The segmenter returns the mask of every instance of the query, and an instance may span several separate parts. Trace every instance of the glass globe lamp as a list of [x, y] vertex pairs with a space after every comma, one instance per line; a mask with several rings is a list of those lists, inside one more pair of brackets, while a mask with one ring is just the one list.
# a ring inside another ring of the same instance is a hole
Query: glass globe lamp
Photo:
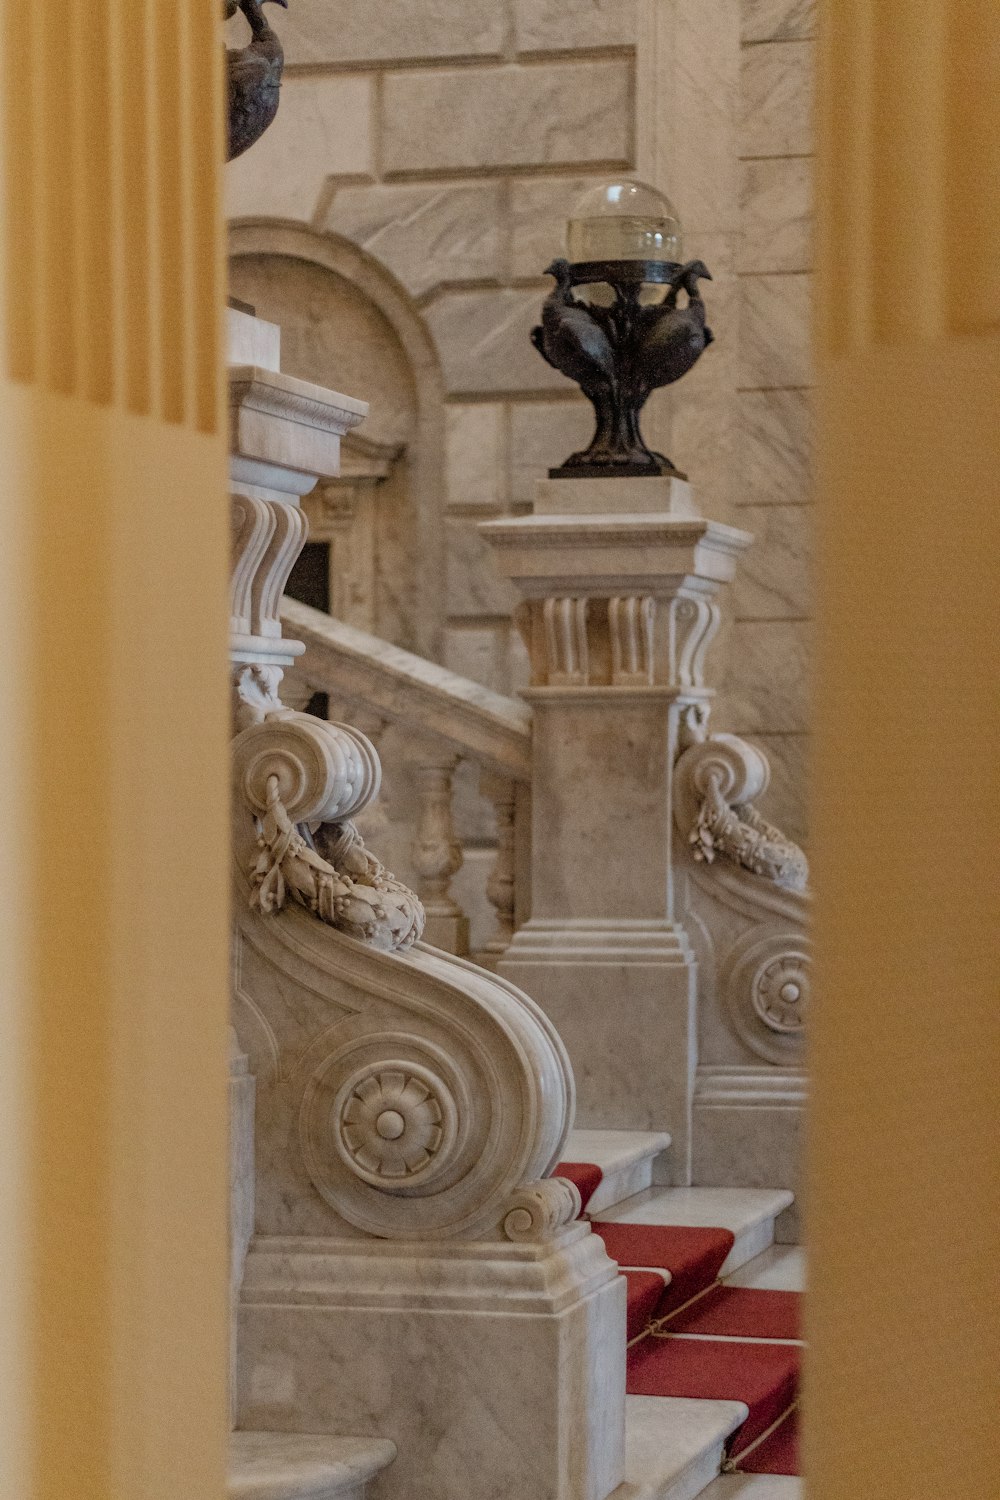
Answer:
[[612, 278], [651, 282], [667, 282], [682, 260], [682, 231], [677, 211], [668, 199], [656, 189], [642, 182], [620, 181], [605, 184], [589, 190], [576, 204], [567, 227], [567, 253], [575, 273], [574, 280], [583, 281], [585, 272], [614, 265], [620, 267], [619, 275]]

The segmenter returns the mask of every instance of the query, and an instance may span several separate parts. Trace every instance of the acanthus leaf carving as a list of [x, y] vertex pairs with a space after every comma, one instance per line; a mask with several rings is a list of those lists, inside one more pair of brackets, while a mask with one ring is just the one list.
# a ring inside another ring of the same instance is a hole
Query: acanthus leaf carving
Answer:
[[323, 922], [359, 940], [387, 950], [405, 950], [421, 937], [425, 917], [419, 899], [369, 852], [349, 817], [363, 809], [379, 790], [380, 772], [377, 754], [365, 736], [347, 726], [326, 723], [311, 716], [280, 708], [241, 732], [234, 743], [234, 767], [238, 792], [256, 821], [258, 854], [251, 874], [252, 902], [265, 916], [280, 912], [292, 898]]
[[759, 814], [751, 799], [766, 791], [771, 771], [761, 751], [732, 735], [716, 735], [687, 749], [679, 760], [676, 772], [679, 794], [677, 800], [678, 820], [696, 861], [712, 864], [719, 855], [777, 886], [796, 891], [804, 891], [808, 882], [808, 864], [803, 850]]

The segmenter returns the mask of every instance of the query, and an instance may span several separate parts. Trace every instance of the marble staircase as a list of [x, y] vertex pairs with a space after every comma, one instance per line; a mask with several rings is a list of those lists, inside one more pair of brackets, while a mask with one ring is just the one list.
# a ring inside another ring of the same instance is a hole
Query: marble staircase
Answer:
[[700, 1188], [663, 1188], [649, 1187], [603, 1211], [590, 1213], [593, 1219], [603, 1222], [721, 1228], [730, 1230], [735, 1235], [735, 1242], [719, 1274], [724, 1278], [738, 1271], [774, 1244], [776, 1218], [794, 1202], [792, 1192], [782, 1189]]
[[[588, 1206], [590, 1217], [599, 1222], [666, 1223], [727, 1228], [736, 1240], [721, 1274], [731, 1285], [801, 1287], [801, 1250], [774, 1244], [775, 1221], [792, 1200], [788, 1191], [657, 1187], [653, 1176], [669, 1169], [670, 1137], [661, 1132], [573, 1130], [566, 1145], [566, 1160], [588, 1160], [601, 1168], [603, 1177]], [[754, 1475], [720, 1475], [726, 1442], [748, 1412], [741, 1402], [637, 1396], [626, 1397], [626, 1479], [608, 1500], [798, 1500], [800, 1480]], [[378, 1476], [396, 1457], [395, 1445], [387, 1440], [241, 1431], [232, 1435], [229, 1500], [379, 1500]]]
[[[233, 1413], [230, 1496], [264, 1500], [691, 1500], [717, 1477], [731, 1433], [751, 1426], [761, 1403], [738, 1382], [684, 1387], [671, 1379], [625, 1399], [626, 1284], [606, 1246], [655, 1248], [667, 1263], [651, 1276], [661, 1308], [712, 1284], [727, 1254], [726, 1273], [752, 1274], [793, 1194], [768, 1187], [668, 1187], [715, 1180], [693, 1158], [698, 962], [669, 897], [676, 830], [668, 792], [678, 751], [704, 756], [679, 785], [712, 858], [745, 832], [726, 798], [754, 794], [755, 751], [703, 737], [709, 697], [700, 664], [718, 618], [713, 598], [743, 537], [685, 513], [615, 520], [599, 544], [627, 543], [637, 593], [567, 610], [532, 601], [541, 628], [595, 624], [594, 663], [606, 660], [614, 680], [562, 680], [543, 631], [536, 642], [542, 694], [518, 705], [280, 599], [305, 535], [300, 498], [339, 467], [339, 439], [364, 417], [364, 404], [282, 374], [275, 335], [264, 365], [258, 364], [259, 320], [231, 329], [233, 830]], [[497, 925], [481, 966], [465, 961], [468, 923], [448, 891], [456, 863], [451, 777], [460, 759], [476, 760], [497, 816], [497, 859], [488, 885]], [[423, 904], [378, 858], [380, 755], [369, 737], [386, 722], [406, 733], [420, 790], [416, 837]], [[564, 708], [598, 712], [619, 778], [608, 795], [606, 755], [571, 779], [569, 804], [551, 781], [553, 746], [593, 746], [594, 734], [567, 735]], [[632, 839], [546, 850], [553, 808], [571, 804], [581, 838], [592, 815], [639, 818], [649, 845], [641, 871]], [[337, 706], [351, 698], [364, 725], [321, 719], [285, 704], [278, 692], [287, 670], [303, 659]], [[767, 991], [793, 989], [780, 932], [752, 971]], [[560, 984], [596, 1023], [577, 1034], [576, 1078], [558, 1016]], [[725, 890], [750, 913], [741, 942], [760, 945], [758, 908], [732, 870]], [[562, 907], [569, 878], [599, 883], [593, 915]], [[559, 1166], [586, 1163], [588, 1212]], [[628, 798], [646, 786], [658, 809], [649, 827]], [[655, 767], [632, 762], [651, 733], [662, 754]], [[633, 534], [653, 530], [660, 550], [651, 564]], [[531, 536], [558, 542], [566, 528], [544, 520]], [[628, 995], [607, 988], [620, 966], [628, 971]], [[640, 904], [600, 915], [627, 890]], [[645, 592], [661, 600], [661, 638]], [[756, 820], [751, 846], [772, 849]], [[781, 1011], [782, 1036], [798, 1023]]]
[[[793, 1202], [788, 1190], [657, 1187], [655, 1176], [669, 1176], [669, 1137], [659, 1132], [579, 1130], [570, 1133], [565, 1160], [590, 1162], [600, 1167], [604, 1177], [588, 1203], [587, 1214], [595, 1222], [641, 1223], [728, 1229], [736, 1238], [719, 1276], [729, 1285], [799, 1291], [803, 1289], [803, 1253], [800, 1248], [775, 1244], [776, 1220]], [[747, 1408], [741, 1402], [630, 1395], [626, 1398], [626, 1480], [608, 1500], [763, 1500], [801, 1500], [801, 1479], [769, 1475], [720, 1474], [727, 1440], [746, 1418]], [[668, 1283], [669, 1271], [656, 1268]]]

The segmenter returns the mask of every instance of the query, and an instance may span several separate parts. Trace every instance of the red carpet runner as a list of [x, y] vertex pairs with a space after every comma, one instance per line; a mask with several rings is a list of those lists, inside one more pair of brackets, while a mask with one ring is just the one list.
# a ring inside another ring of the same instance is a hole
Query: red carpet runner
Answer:
[[[592, 1223], [612, 1258], [622, 1265], [628, 1288], [627, 1353], [627, 1389], [630, 1394], [741, 1401], [749, 1408], [749, 1416], [730, 1440], [726, 1468], [750, 1473], [795, 1475], [799, 1474], [797, 1408], [800, 1366], [800, 1294], [730, 1286], [718, 1282], [718, 1274], [735, 1240], [732, 1232], [722, 1229], [622, 1223]], [[584, 1208], [603, 1178], [600, 1168], [590, 1163], [561, 1163], [555, 1171], [579, 1187]]]

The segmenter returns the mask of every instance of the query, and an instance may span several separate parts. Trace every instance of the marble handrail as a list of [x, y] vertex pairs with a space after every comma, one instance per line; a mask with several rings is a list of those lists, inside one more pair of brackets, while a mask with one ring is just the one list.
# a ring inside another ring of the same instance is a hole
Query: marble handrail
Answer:
[[402, 721], [447, 743], [459, 756], [476, 761], [481, 767], [523, 784], [531, 783], [532, 714], [529, 705], [496, 692], [286, 596], [281, 603], [281, 617], [287, 632], [305, 644], [305, 654], [296, 665], [296, 676], [316, 689], [361, 701], [387, 720]]

